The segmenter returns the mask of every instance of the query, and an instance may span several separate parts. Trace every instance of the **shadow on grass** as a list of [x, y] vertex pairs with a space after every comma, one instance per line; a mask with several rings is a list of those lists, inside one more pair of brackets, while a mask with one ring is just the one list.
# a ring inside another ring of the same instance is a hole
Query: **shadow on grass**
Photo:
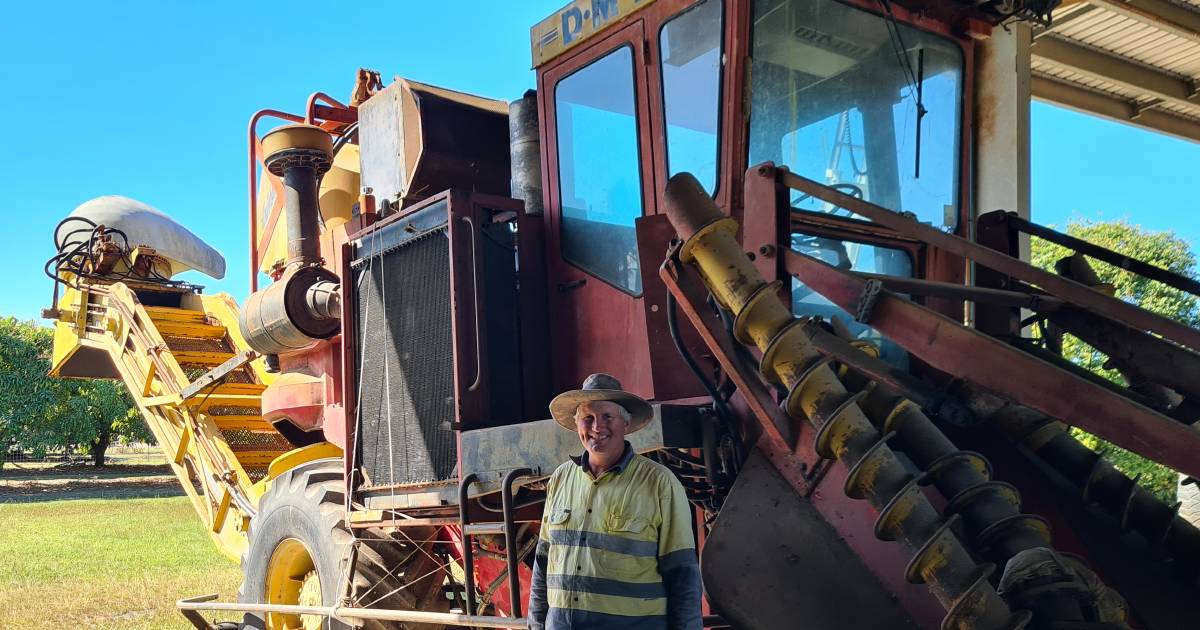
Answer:
[[166, 465], [142, 465], [101, 467], [72, 465], [45, 468], [15, 469], [7, 467], [0, 474], [0, 503], [32, 503], [79, 499], [115, 499], [169, 497], [183, 495], [178, 481]]
[[148, 465], [109, 465], [99, 468], [86, 464], [64, 464], [52, 466], [23, 467], [19, 464], [9, 463], [0, 470], [0, 482], [7, 480], [102, 479], [130, 478], [171, 475], [172, 471], [166, 464]]

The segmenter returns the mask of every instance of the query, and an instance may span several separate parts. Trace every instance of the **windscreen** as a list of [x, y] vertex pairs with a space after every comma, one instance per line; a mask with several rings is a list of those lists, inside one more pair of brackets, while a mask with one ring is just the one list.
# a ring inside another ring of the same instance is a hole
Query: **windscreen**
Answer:
[[[753, 7], [749, 164], [772, 161], [798, 174], [888, 208], [912, 213], [921, 221], [952, 229], [958, 224], [959, 154], [963, 53], [954, 41], [898, 23], [882, 3], [880, 15], [828, 0], [758, 0]], [[862, 219], [840, 208], [793, 191], [792, 203], [796, 208]]]

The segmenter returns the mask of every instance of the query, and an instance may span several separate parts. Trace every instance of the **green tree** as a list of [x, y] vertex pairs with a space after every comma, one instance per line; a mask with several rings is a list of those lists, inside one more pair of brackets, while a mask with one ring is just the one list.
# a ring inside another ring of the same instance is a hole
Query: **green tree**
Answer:
[[0, 319], [0, 467], [9, 451], [15, 449], [42, 451], [54, 447], [78, 448], [90, 454], [96, 466], [103, 466], [106, 452], [113, 440], [119, 438], [148, 440], [152, 438], [120, 382], [101, 380], [57, 379], [48, 377], [53, 336], [51, 329], [7, 317]]
[[[1185, 276], [1195, 277], [1197, 261], [1189, 243], [1171, 231], [1149, 231], [1127, 221], [1096, 222], [1073, 220], [1067, 223], [1066, 233], [1109, 249]], [[1142, 277], [1110, 264], [1088, 259], [1101, 282], [1112, 285], [1115, 297], [1192, 326], [1200, 326], [1200, 299], [1188, 293]], [[1140, 475], [1139, 482], [1167, 502], [1175, 499], [1177, 473], [1165, 467], [1098, 438], [1079, 429], [1072, 429], [1072, 433], [1089, 447], [1105, 454], [1117, 468], [1132, 476]], [[1069, 334], [1063, 339], [1063, 356], [1071, 361], [1118, 384], [1127, 385], [1116, 370], [1105, 367], [1107, 356]], [[1070, 250], [1035, 237], [1031, 244], [1032, 261], [1036, 266], [1053, 271], [1056, 261], [1072, 254]]]

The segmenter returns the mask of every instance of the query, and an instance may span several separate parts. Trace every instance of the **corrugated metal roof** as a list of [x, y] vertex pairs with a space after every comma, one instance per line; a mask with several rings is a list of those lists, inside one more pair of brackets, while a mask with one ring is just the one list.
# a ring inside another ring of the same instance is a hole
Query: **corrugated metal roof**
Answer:
[[[1150, 109], [1162, 113], [1149, 118], [1155, 121], [1163, 121], [1162, 115], [1178, 117], [1179, 121], [1170, 120], [1169, 131], [1180, 136], [1178, 123], [1195, 123], [1195, 133], [1185, 136], [1200, 142], [1200, 43], [1200, 0], [1091, 0], [1062, 6], [1054, 12], [1054, 22], [1049, 28], [1036, 31], [1031, 68], [1033, 76], [1083, 91], [1053, 89], [1053, 99], [1067, 100], [1072, 93], [1082, 96], [1074, 102], [1062, 104], [1087, 110], [1098, 102], [1097, 95], [1110, 99], [1098, 114], [1113, 117], [1112, 112], [1121, 110], [1120, 104], [1128, 105], [1130, 123], [1139, 124], [1139, 114]], [[1048, 84], [1035, 82], [1035, 86]]]

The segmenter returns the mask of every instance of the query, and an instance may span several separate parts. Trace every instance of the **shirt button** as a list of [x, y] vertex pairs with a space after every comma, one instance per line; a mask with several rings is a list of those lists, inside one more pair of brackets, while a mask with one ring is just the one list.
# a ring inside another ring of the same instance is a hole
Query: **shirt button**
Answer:
[[582, 569], [582, 567], [581, 566], [577, 566], [577, 571], [581, 571]]
[[592, 513], [593, 510], [590, 507], [587, 511], [588, 513]]

